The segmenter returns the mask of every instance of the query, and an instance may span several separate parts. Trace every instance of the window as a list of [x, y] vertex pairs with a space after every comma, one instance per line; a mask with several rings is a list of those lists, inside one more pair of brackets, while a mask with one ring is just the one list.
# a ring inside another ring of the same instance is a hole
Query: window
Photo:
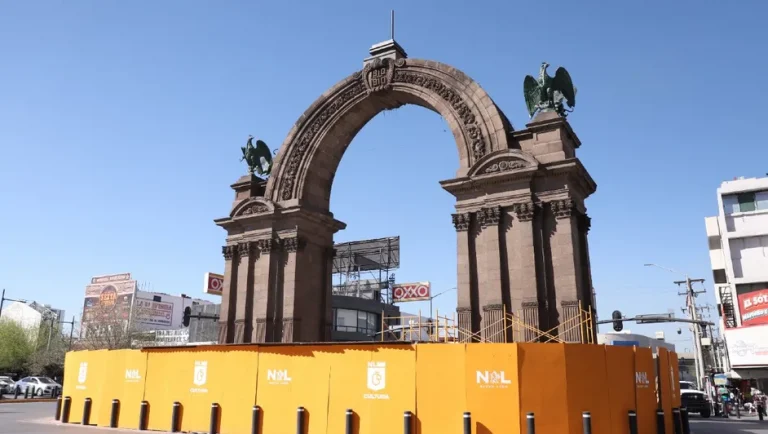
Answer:
[[371, 336], [375, 334], [378, 330], [378, 315], [374, 313], [349, 309], [334, 309], [334, 329], [338, 331], [362, 333]]
[[718, 270], [713, 270], [713, 275], [715, 283], [719, 284], [723, 284], [727, 283], [727, 281], [726, 274], [724, 269], [716, 269]]
[[755, 211], [756, 209], [755, 197], [755, 193], [752, 192], [748, 193], [737, 194], [737, 198], [739, 206], [739, 212], [746, 212]]
[[768, 191], [759, 191], [755, 192], [749, 192], [738, 194], [733, 194], [722, 196], [723, 205], [725, 214], [729, 214], [754, 211], [759, 210], [768, 210]]

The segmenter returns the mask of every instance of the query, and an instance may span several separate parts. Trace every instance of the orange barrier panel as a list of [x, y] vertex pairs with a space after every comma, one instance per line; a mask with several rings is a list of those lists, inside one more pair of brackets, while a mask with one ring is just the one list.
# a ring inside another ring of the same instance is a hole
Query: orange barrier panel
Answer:
[[679, 372], [679, 363], [678, 356], [676, 352], [669, 352], [669, 360], [670, 368], [672, 375], [673, 407], [678, 408], [682, 408], [681, 395]]
[[208, 431], [210, 422], [211, 404], [217, 402], [220, 406], [220, 430], [231, 432], [241, 432], [250, 429], [250, 416], [256, 393], [256, 381], [258, 362], [258, 348], [254, 346], [225, 347], [221, 346], [200, 346], [187, 349], [148, 349], [145, 400], [149, 402], [149, 430], [170, 430], [173, 401], [181, 402], [181, 431]]
[[583, 412], [588, 411], [591, 415], [593, 434], [611, 434], [611, 409], [608, 388], [605, 348], [595, 345], [581, 345], [565, 344], [566, 387], [568, 398], [568, 410], [569, 424], [573, 432], [579, 432], [577, 427], [583, 423]]
[[256, 391], [256, 403], [263, 409], [262, 433], [296, 432], [297, 407], [304, 407], [305, 421], [304, 432], [325, 432], [327, 425], [328, 400], [330, 389], [331, 364], [334, 360], [325, 350], [333, 351], [333, 347], [295, 346], [261, 346], [259, 352], [259, 362], [258, 387]]
[[[432, 433], [459, 434], [463, 433], [462, 423], [463, 413], [470, 410], [467, 404], [467, 390], [470, 385], [466, 383], [464, 376], [465, 368], [466, 344], [447, 345], [443, 344], [416, 345], [416, 414], [418, 421], [416, 433]], [[477, 421], [478, 416], [473, 409], [473, 421]], [[515, 360], [514, 370], [516, 373], [517, 369]]]
[[[520, 433], [526, 433], [526, 413], [531, 412], [535, 413], [536, 429], [537, 434], [556, 434], [569, 433], [568, 411], [565, 358], [565, 344], [550, 343], [546, 344], [532, 343], [518, 344], [518, 370], [520, 398]], [[581, 429], [581, 420], [579, 426], [573, 427], [574, 433]]]
[[656, 391], [655, 363], [651, 349], [635, 347], [635, 391], [638, 420], [638, 430], [639, 434], [656, 434], [656, 411], [658, 407]]
[[82, 419], [85, 397], [92, 398], [91, 424], [96, 422], [98, 412], [94, 412], [94, 401], [98, 400], [100, 391], [108, 384], [105, 374], [105, 368], [108, 350], [91, 351], [69, 352], [65, 358], [64, 383], [63, 396], [71, 396], [71, 403], [69, 419], [70, 423], [80, 423]]
[[669, 362], [669, 353], [667, 349], [660, 347], [658, 349], [656, 360], [659, 390], [660, 405], [664, 412], [665, 418], [666, 432], [670, 433], [674, 433], [673, 416], [672, 412], [673, 404], [671, 377], [672, 377]]
[[[476, 433], [519, 433], [520, 401], [520, 384], [518, 366], [518, 344], [506, 344], [479, 343], [466, 346], [465, 378], [466, 386], [466, 397], [468, 408], [472, 415], [472, 420]], [[443, 415], [456, 426], [460, 426], [460, 416], [452, 413]]]
[[605, 346], [607, 386], [608, 399], [610, 403], [611, 415], [611, 434], [629, 434], [628, 415], [630, 410], [637, 411], [635, 387], [635, 353], [632, 347], [614, 346]]
[[147, 354], [139, 351], [129, 350], [114, 350], [107, 353], [105, 357], [105, 378], [108, 382], [99, 389], [98, 399], [94, 400], [93, 414], [98, 418], [92, 418], [92, 422], [101, 426], [109, 426], [113, 398], [118, 399], [120, 403], [118, 418], [118, 426], [122, 428], [129, 428], [134, 429], [138, 428], [138, 423], [140, 403], [143, 400], [146, 374]]

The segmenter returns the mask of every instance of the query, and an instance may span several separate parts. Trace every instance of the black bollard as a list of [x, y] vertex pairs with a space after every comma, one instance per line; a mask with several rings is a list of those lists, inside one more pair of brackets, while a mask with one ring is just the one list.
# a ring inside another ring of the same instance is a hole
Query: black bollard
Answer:
[[219, 412], [220, 406], [216, 403], [212, 403], [211, 406], [210, 425], [209, 430], [209, 434], [217, 434], [218, 420], [219, 416]]
[[90, 423], [90, 419], [92, 402], [91, 398], [85, 398], [84, 402], [82, 420], [81, 425], [84, 426], [88, 426]]
[[111, 404], [110, 419], [110, 423], [109, 427], [112, 428], [117, 428], [118, 426], [119, 404], [119, 400], [117, 399], [113, 399]]
[[24, 394], [24, 399], [29, 399], [29, 393], [31, 386], [27, 386], [25, 389]]
[[260, 416], [261, 410], [259, 406], [258, 405], [254, 405], [252, 411], [252, 426], [251, 433], [254, 434], [259, 434], [260, 426]]
[[147, 424], [148, 408], [149, 404], [147, 401], [143, 401], [140, 403], [139, 424], [138, 429], [141, 430], [147, 430]]
[[61, 415], [62, 399], [61, 397], [57, 397], [55, 413], [55, 420], [58, 421], [60, 420]]
[[180, 408], [181, 404], [178, 402], [174, 402], [172, 405], [172, 415], [171, 428], [171, 432], [179, 432], [180, 428], [179, 420], [180, 416]]
[[682, 434], [682, 424], [680, 410], [677, 408], [673, 408], [673, 423], [674, 433], [677, 434]]
[[535, 422], [534, 413], [530, 412], [532, 413], [527, 413], [526, 420], [527, 418], [527, 434], [535, 434]]
[[18, 399], [18, 397], [20, 393], [20, 388], [18, 387], [17, 386], [14, 390], [14, 399]]
[[61, 415], [61, 422], [64, 423], [69, 423], [70, 410], [71, 406], [71, 397], [67, 396], [68, 397], [64, 397]]
[[472, 429], [471, 414], [470, 412], [464, 412], [463, 415], [463, 420], [464, 434], [470, 434], [472, 433]]
[[404, 434], [412, 434], [412, 429], [413, 423], [412, 418], [413, 414], [409, 411], [405, 411], [404, 414]]
[[656, 412], [657, 418], [657, 434], [666, 434], [665, 431], [665, 423], [664, 414], [663, 410], [657, 410], [657, 414]]
[[582, 416], [583, 422], [583, 434], [592, 434], [592, 431], [591, 416], [590, 412], [585, 411]]
[[345, 415], [345, 434], [353, 434], [354, 413], [352, 409], [347, 409]]
[[638, 430], [637, 413], [634, 411], [630, 410], [628, 413], [629, 423], [629, 433], [632, 434], [638, 434]]
[[299, 434], [303, 434], [304, 432], [305, 416], [305, 408], [303, 407], [298, 407], [297, 410], [296, 429], [296, 433]]
[[683, 407], [682, 409], [681, 407], [681, 419], [683, 434], [691, 434], [689, 420], [689, 414], [687, 408]]

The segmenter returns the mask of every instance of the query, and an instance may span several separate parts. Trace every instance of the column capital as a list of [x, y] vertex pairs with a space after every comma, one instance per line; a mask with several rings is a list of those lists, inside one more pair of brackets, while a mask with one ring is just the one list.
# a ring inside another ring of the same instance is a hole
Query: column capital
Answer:
[[306, 244], [306, 240], [300, 237], [296, 236], [295, 237], [285, 238], [281, 239], [280, 242], [286, 252], [296, 252], [303, 249]]
[[251, 242], [242, 242], [244, 243], [239, 243], [237, 246], [237, 253], [240, 258], [248, 257], [255, 247], [255, 243]]
[[533, 219], [537, 206], [532, 202], [525, 202], [521, 203], [517, 203], [513, 205], [513, 210], [517, 216], [520, 221], [530, 221]]
[[562, 219], [571, 217], [574, 207], [573, 201], [569, 198], [565, 198], [549, 202], [550, 207], [556, 218], [557, 219]]
[[270, 238], [268, 239], [262, 239], [257, 241], [259, 250], [260, 250], [261, 254], [268, 254], [276, 250], [279, 245], [279, 240]]
[[454, 225], [457, 232], [466, 231], [469, 229], [471, 218], [471, 213], [462, 213], [452, 214], [452, 220]]
[[232, 260], [235, 255], [237, 252], [237, 246], [235, 245], [225, 245], [227, 246], [222, 246], [222, 253], [226, 261], [227, 260]]
[[485, 207], [480, 209], [477, 214], [480, 225], [483, 227], [494, 225], [498, 225], [500, 221], [501, 217], [501, 206], [493, 206], [491, 207]]

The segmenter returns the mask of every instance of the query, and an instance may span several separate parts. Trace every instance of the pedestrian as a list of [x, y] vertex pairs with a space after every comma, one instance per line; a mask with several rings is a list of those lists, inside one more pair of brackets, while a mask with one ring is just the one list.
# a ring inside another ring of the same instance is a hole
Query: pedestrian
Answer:
[[766, 395], [761, 393], [760, 395], [756, 395], [754, 400], [757, 408], [757, 413], [760, 421], [763, 421], [766, 414], [766, 405], [767, 399]]

